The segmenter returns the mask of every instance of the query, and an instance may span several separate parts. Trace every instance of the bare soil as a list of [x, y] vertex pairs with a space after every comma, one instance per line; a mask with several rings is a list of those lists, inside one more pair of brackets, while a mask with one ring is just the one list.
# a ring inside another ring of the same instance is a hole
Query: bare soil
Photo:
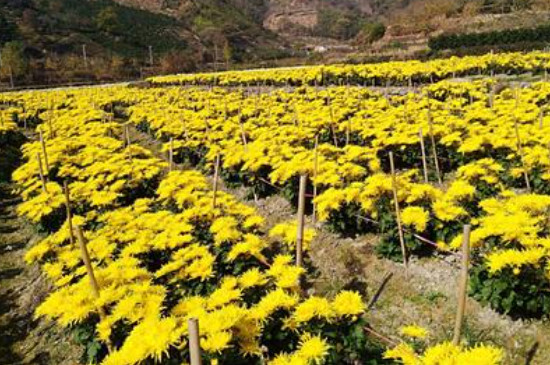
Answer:
[[11, 194], [11, 186], [7, 184], [0, 184], [0, 360], [0, 364], [71, 364], [78, 363], [81, 351], [73, 342], [68, 331], [61, 329], [54, 324], [44, 320], [34, 318], [34, 311], [41, 301], [45, 298], [51, 287], [36, 265], [28, 266], [24, 261], [24, 256], [26, 249], [36, 243], [40, 238], [33, 226], [17, 216], [16, 209], [19, 199]]

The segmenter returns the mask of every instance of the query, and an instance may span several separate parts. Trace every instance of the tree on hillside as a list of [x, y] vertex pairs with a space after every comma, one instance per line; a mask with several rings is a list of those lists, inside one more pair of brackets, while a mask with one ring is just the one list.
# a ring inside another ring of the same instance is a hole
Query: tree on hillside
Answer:
[[2, 76], [9, 76], [18, 77], [26, 74], [28, 70], [28, 61], [24, 52], [24, 46], [22, 42], [18, 41], [7, 42], [1, 50], [1, 63], [0, 72]]
[[231, 47], [228, 40], [226, 40], [224, 44], [223, 51], [223, 55], [226, 65], [226, 69], [229, 69], [229, 66], [232, 59], [232, 52]]
[[16, 33], [16, 29], [14, 25], [14, 24], [9, 21], [8, 20], [4, 14], [0, 13], [0, 47], [5, 43], [11, 41], [15, 38]]
[[107, 6], [98, 13], [95, 18], [95, 23], [98, 28], [103, 31], [109, 33], [116, 33], [119, 29], [118, 14], [116, 8], [113, 6]]
[[357, 39], [360, 44], [368, 45], [380, 39], [384, 36], [386, 31], [386, 27], [382, 23], [378, 22], [368, 22], [363, 25], [363, 27], [358, 36]]

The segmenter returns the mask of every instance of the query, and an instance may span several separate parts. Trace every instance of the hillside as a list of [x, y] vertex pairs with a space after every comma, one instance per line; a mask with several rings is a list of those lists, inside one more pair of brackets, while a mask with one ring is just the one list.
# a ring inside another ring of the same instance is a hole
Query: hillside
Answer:
[[83, 79], [83, 75], [92, 75], [92, 79], [110, 79], [138, 77], [143, 70], [151, 69], [150, 72], [176, 72], [196, 69], [214, 61], [225, 62], [226, 57], [231, 62], [255, 62], [259, 60], [284, 56], [284, 48], [275, 35], [253, 20], [251, 12], [246, 14], [235, 7], [218, 7], [219, 1], [202, 1], [200, 7], [179, 7], [177, 11], [153, 6], [156, 2], [144, 1], [140, 2], [126, 1], [127, 5], [109, 0], [2, 0], [0, 4], [0, 46], [10, 42], [17, 42], [5, 58], [10, 59], [24, 57], [16, 49], [21, 48], [24, 53], [25, 65], [16, 64], [9, 70], [3, 66], [0, 77], [5, 83], [10, 81], [10, 71], [16, 83], [48, 83], [53, 79], [71, 81]]
[[[216, 70], [225, 68], [288, 65], [299, 63], [362, 62], [401, 58], [424, 58], [444, 55], [450, 52], [431, 52], [428, 47], [429, 39], [442, 34], [456, 34], [536, 27], [550, 22], [550, 0], [519, 1], [507, 0], [279, 0], [0, 0], [0, 44], [2, 48], [4, 64], [0, 69], [0, 85], [43, 84], [74, 82], [91, 82], [138, 78], [145, 75], [202, 70]], [[510, 50], [544, 47], [544, 39], [533, 39], [533, 42], [491, 44], [480, 49], [453, 49], [453, 53], [487, 52], [487, 48]]]

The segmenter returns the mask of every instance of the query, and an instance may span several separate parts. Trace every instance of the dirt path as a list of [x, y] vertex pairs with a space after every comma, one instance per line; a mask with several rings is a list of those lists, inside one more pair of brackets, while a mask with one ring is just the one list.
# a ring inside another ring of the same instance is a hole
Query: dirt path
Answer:
[[48, 293], [50, 286], [37, 266], [28, 266], [23, 259], [26, 250], [40, 239], [40, 235], [35, 232], [35, 227], [16, 215], [16, 208], [20, 198], [12, 194], [13, 185], [0, 181], [0, 364], [74, 364], [78, 363], [81, 351], [72, 341], [69, 331], [63, 330], [51, 323], [33, 318], [35, 309]]

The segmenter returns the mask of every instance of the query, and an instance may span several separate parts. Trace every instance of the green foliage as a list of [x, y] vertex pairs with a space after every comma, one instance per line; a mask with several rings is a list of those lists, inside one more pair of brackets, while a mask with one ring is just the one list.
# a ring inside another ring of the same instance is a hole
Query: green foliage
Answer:
[[386, 27], [382, 23], [378, 22], [366, 22], [363, 26], [358, 36], [360, 43], [365, 44], [370, 44], [380, 39], [384, 36], [386, 31]]
[[9, 42], [15, 39], [17, 34], [16, 27], [13, 23], [7, 16], [2, 13], [0, 8], [0, 45], [1, 47], [4, 43]]
[[487, 268], [483, 265], [473, 266], [470, 272], [470, 294], [477, 300], [484, 304], [488, 305], [500, 313], [508, 314], [513, 318], [540, 318], [550, 313], [550, 286], [545, 275], [544, 268], [522, 268], [521, 272], [516, 275], [510, 267], [495, 274], [489, 273]]
[[1, 51], [2, 61], [2, 65], [0, 71], [2, 75], [7, 75], [11, 74], [15, 77], [22, 76], [27, 72], [28, 68], [28, 60], [25, 54], [25, 47], [23, 43], [19, 41], [12, 41], [5, 44]]
[[112, 6], [109, 6], [104, 8], [96, 15], [95, 20], [96, 26], [101, 30], [105, 32], [112, 33], [117, 33], [119, 30], [118, 20], [118, 16], [116, 8]]
[[94, 329], [97, 321], [97, 319], [93, 320], [90, 320], [84, 323], [76, 325], [72, 330], [75, 342], [83, 346], [83, 352], [81, 358], [81, 363], [95, 363], [106, 356], [107, 350], [95, 337], [95, 333]]
[[430, 38], [428, 46], [433, 50], [437, 50], [454, 49], [470, 47], [497, 45], [503, 45], [527, 42], [545, 42], [550, 41], [550, 25], [545, 25], [535, 28], [507, 29], [509, 30], [476, 33], [458, 34], [444, 34]]
[[354, 37], [362, 30], [364, 23], [364, 19], [356, 12], [338, 10], [330, 8], [324, 8], [319, 12], [317, 25], [314, 31], [317, 35], [325, 37], [341, 39], [349, 39]]

